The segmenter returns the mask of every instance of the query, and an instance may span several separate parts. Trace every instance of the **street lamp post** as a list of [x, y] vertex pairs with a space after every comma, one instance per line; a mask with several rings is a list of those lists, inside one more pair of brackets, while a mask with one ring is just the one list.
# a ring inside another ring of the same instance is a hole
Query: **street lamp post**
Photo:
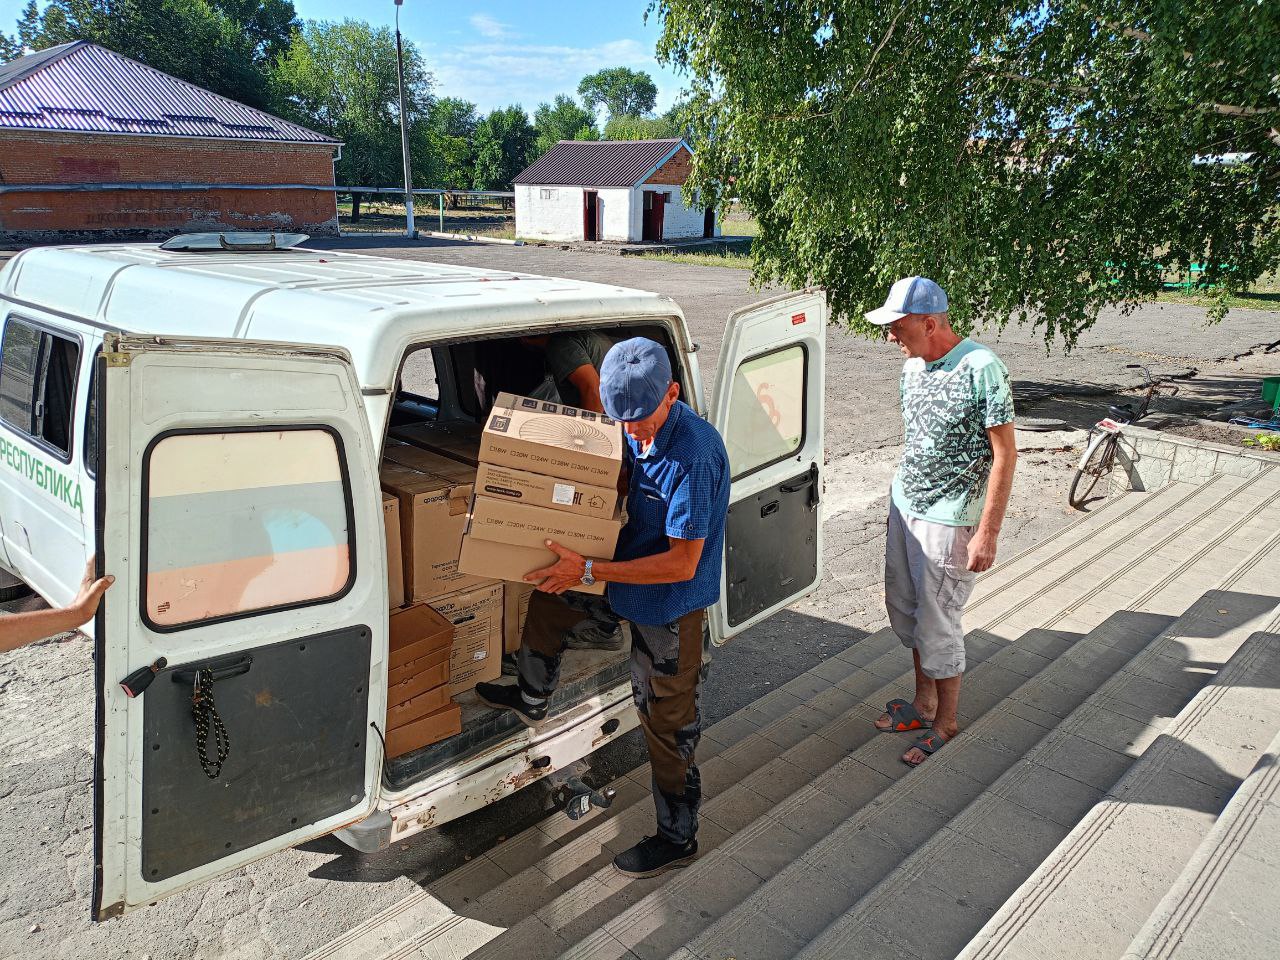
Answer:
[[399, 25], [399, 10], [404, 0], [394, 0], [396, 11], [395, 15], [398, 83], [401, 133], [404, 173], [405, 204], [406, 210], [406, 238], [416, 238], [413, 202], [411, 166], [408, 135], [408, 121], [405, 102], [403, 58], [401, 35]]

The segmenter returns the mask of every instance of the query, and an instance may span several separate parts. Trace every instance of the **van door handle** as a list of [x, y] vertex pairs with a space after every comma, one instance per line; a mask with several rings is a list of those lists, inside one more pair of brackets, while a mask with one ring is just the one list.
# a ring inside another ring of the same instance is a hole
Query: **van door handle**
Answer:
[[810, 497], [807, 505], [811, 512], [819, 505], [821, 496], [819, 471], [816, 463], [812, 463], [808, 473], [803, 480], [796, 483], [781, 485], [780, 490], [784, 493], [790, 494], [800, 492], [806, 489], [810, 490]]
[[[233, 662], [210, 668], [212, 681], [222, 680], [249, 672], [252, 662], [252, 656], [245, 656]], [[175, 671], [171, 676], [173, 682], [188, 685], [193, 685], [198, 671], [207, 668], [198, 666]]]
[[760, 514], [761, 518], [765, 518], [773, 515], [777, 513], [780, 507], [780, 502], [775, 500], [765, 504], [761, 507]]

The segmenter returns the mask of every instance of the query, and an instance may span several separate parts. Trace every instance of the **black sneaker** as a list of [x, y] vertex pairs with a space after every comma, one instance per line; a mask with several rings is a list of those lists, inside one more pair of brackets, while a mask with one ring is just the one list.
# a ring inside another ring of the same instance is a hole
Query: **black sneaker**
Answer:
[[502, 676], [509, 676], [518, 677], [518, 664], [517, 655], [513, 653], [503, 654], [502, 661]]
[[593, 620], [583, 620], [566, 632], [566, 645], [568, 649], [619, 651], [624, 648], [625, 639], [621, 623], [616, 621], [612, 623]]
[[670, 869], [686, 866], [696, 859], [698, 848], [696, 839], [681, 846], [656, 836], [646, 838], [636, 845], [616, 856], [613, 861], [615, 868], [624, 875], [637, 878], [654, 877]]
[[535, 706], [525, 701], [518, 685], [504, 685], [492, 683], [478, 683], [475, 688], [476, 695], [482, 702], [493, 708], [510, 710], [516, 713], [527, 726], [537, 727], [545, 720], [548, 712], [547, 701]]

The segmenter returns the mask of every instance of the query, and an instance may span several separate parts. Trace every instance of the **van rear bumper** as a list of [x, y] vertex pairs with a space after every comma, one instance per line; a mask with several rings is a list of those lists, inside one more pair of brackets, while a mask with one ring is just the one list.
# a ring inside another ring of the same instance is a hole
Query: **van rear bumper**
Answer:
[[580, 705], [561, 721], [568, 724], [512, 754], [502, 756], [460, 778], [432, 786], [428, 783], [422, 792], [396, 801], [384, 801], [373, 815], [334, 835], [361, 852], [374, 852], [421, 832], [481, 809], [581, 759], [639, 725], [628, 686], [618, 691], [622, 695], [604, 705], [597, 701]]

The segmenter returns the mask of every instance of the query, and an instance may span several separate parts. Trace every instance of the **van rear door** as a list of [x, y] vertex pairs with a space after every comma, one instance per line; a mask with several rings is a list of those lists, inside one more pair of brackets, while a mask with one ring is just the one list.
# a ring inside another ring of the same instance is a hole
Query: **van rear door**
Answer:
[[826, 301], [822, 291], [805, 291], [777, 297], [734, 312], [726, 324], [712, 403], [712, 421], [725, 440], [731, 465], [732, 491], [725, 536], [724, 578], [720, 601], [709, 611], [712, 642], [721, 643], [813, 591], [821, 580], [822, 531], [818, 511], [823, 488]]
[[376, 805], [383, 757], [379, 733], [385, 717], [387, 636], [386, 562], [376, 455], [352, 364], [343, 350], [227, 341], [129, 338], [109, 333], [99, 363], [98, 564], [117, 578], [97, 616], [94, 919], [118, 916], [365, 817]]

